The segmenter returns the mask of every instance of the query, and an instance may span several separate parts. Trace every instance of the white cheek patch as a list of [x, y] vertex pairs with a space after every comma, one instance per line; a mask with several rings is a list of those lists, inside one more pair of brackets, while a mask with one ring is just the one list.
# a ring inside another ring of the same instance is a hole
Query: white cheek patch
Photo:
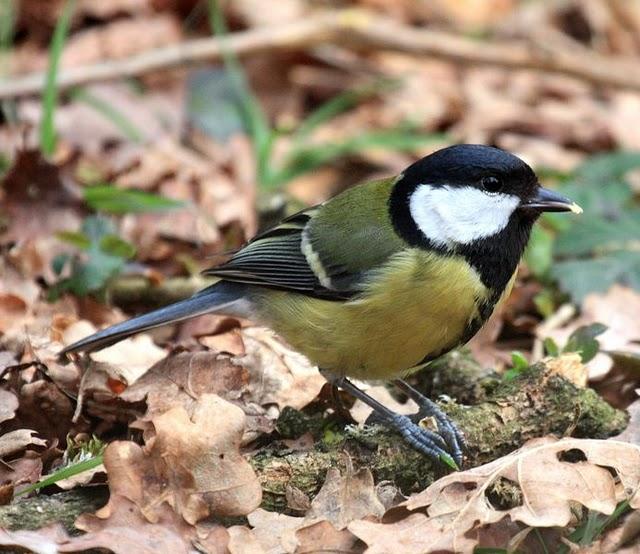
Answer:
[[444, 246], [455, 244], [467, 244], [479, 239], [494, 235], [506, 227], [513, 212], [521, 200], [516, 196], [502, 193], [490, 194], [474, 187], [455, 187], [443, 186], [437, 187], [426, 184], [417, 186], [410, 199], [410, 212], [418, 227], [427, 238], [437, 245]]

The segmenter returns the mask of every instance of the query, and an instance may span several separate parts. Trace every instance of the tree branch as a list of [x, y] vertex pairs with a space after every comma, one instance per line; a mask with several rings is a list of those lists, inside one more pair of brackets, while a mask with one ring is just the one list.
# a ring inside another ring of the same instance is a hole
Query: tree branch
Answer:
[[[138, 76], [161, 70], [173, 69], [221, 59], [225, 49], [241, 56], [258, 52], [311, 47], [324, 43], [333, 43], [366, 49], [385, 49], [423, 56], [430, 56], [468, 65], [492, 65], [516, 69], [529, 69], [560, 73], [596, 84], [640, 90], [640, 73], [636, 62], [626, 59], [600, 55], [592, 52], [571, 52], [552, 47], [544, 48], [516, 41], [482, 42], [449, 33], [406, 26], [363, 11], [347, 10], [323, 14], [300, 21], [235, 33], [223, 38], [210, 38], [194, 40], [142, 53], [127, 59], [106, 61], [92, 65], [63, 69], [58, 76], [58, 86], [61, 90], [94, 82]], [[45, 73], [34, 73], [0, 81], [0, 99], [37, 94], [43, 89]]]

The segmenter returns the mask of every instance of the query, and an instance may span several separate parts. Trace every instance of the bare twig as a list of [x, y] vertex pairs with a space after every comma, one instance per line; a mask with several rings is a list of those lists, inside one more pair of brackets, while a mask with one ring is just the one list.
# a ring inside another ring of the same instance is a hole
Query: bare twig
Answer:
[[[151, 72], [219, 60], [226, 48], [241, 56], [261, 51], [311, 47], [325, 43], [334, 43], [359, 48], [393, 50], [421, 56], [426, 55], [465, 64], [493, 65], [517, 69], [531, 69], [565, 74], [596, 84], [640, 90], [640, 68], [638, 62], [589, 52], [577, 52], [514, 41], [503, 42], [478, 41], [449, 33], [407, 26], [361, 11], [347, 10], [324, 14], [270, 28], [260, 28], [232, 34], [225, 38], [211, 38], [187, 41], [180, 44], [152, 50], [123, 60], [113, 60], [91, 65], [65, 69], [59, 74], [58, 85], [61, 90], [93, 82], [144, 75]], [[0, 99], [36, 94], [43, 89], [44, 73], [35, 73], [0, 82]]]

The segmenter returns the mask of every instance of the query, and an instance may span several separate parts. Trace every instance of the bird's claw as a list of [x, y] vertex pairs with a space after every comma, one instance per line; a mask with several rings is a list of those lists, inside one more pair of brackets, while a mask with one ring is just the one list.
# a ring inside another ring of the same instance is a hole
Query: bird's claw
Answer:
[[442, 411], [438, 405], [406, 382], [401, 380], [396, 380], [394, 383], [418, 405], [419, 411], [413, 419], [420, 421], [430, 417], [435, 421], [437, 428], [437, 433], [431, 431], [432, 435], [436, 435], [446, 444], [442, 449], [448, 457], [448, 460], [443, 459], [441, 454], [440, 459], [450, 466], [452, 461], [458, 468], [462, 466], [463, 458], [463, 451], [467, 446], [463, 435], [452, 420]]
[[396, 415], [390, 422], [393, 426], [404, 438], [411, 446], [431, 459], [440, 461], [455, 469], [459, 469], [462, 464], [462, 453], [461, 448], [457, 441], [449, 442], [450, 438], [457, 436], [450, 431], [451, 422], [449, 427], [445, 427], [444, 433], [440, 421], [437, 420], [439, 433], [429, 430], [412, 421], [409, 417], [402, 415]]

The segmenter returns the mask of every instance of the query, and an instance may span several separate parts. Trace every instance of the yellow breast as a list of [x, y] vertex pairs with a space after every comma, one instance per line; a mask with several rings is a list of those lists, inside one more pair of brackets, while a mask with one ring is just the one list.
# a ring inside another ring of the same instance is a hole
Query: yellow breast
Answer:
[[427, 357], [443, 353], [459, 344], [470, 321], [478, 316], [477, 303], [488, 298], [488, 291], [475, 271], [460, 257], [447, 257], [417, 249], [409, 249], [395, 255], [372, 278], [361, 295], [347, 302], [328, 301], [282, 291], [269, 291], [257, 302], [263, 320], [294, 347], [319, 366], [335, 373], [362, 379], [387, 379], [405, 374]]

